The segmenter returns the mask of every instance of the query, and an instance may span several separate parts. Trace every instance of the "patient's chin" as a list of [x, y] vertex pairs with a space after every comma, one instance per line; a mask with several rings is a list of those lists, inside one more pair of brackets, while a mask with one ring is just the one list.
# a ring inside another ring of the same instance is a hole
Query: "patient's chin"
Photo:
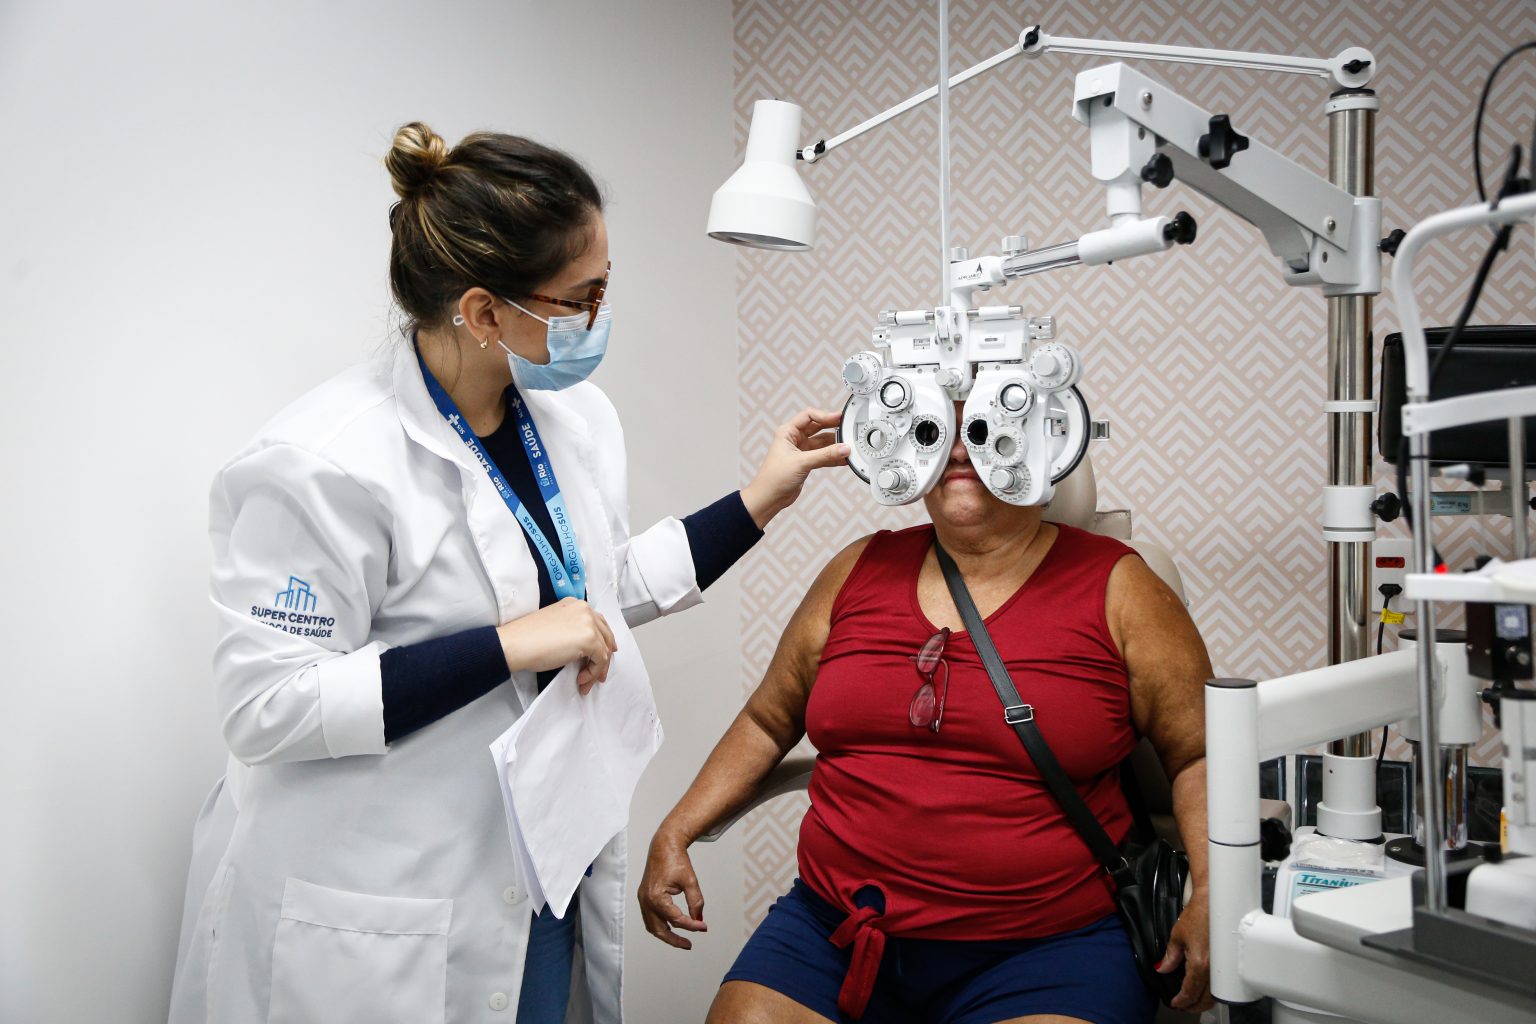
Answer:
[[983, 525], [1008, 506], [995, 496], [974, 476], [966, 476], [942, 482], [926, 496], [930, 516], [935, 522], [954, 527], [971, 527]]

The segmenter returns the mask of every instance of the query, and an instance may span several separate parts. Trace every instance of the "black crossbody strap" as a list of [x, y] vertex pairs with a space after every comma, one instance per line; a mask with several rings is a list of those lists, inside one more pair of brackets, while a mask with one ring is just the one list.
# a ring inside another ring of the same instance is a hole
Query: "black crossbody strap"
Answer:
[[1120, 763], [1120, 788], [1125, 797], [1132, 816], [1137, 842], [1144, 844], [1154, 842], [1157, 837], [1144, 796], [1134, 770], [1132, 757], [1128, 757]]
[[1004, 709], [1004, 719], [1015, 731], [1056, 801], [1095, 857], [1120, 886], [1135, 884], [1130, 866], [1066, 775], [1035, 723], [1032, 707], [1023, 702], [996, 649], [956, 564], [935, 539], [936, 555], [958, 610]]

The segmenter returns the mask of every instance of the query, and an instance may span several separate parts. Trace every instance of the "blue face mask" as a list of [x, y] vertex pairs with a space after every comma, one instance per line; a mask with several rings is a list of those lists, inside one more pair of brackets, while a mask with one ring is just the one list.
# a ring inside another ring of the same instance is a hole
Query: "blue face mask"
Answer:
[[518, 356], [497, 339], [507, 354], [514, 381], [520, 389], [555, 391], [566, 389], [589, 378], [605, 356], [611, 324], [611, 310], [607, 303], [603, 303], [591, 328], [587, 329], [588, 314], [548, 318], [541, 317], [509, 299], [505, 301], [548, 326], [547, 337], [549, 360], [548, 364], [537, 364]]

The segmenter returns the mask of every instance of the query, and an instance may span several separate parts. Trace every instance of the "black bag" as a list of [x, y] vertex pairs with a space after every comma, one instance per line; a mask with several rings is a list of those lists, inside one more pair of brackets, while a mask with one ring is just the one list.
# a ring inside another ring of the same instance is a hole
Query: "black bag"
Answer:
[[[1188, 870], [1188, 856], [1151, 832], [1143, 811], [1138, 816], [1142, 843], [1128, 840], [1122, 849], [1116, 846], [1071, 783], [1034, 722], [1033, 708], [1022, 701], [995, 647], [955, 563], [936, 540], [936, 555], [955, 603], [1004, 708], [1004, 720], [1015, 730], [1056, 801], [1113, 881], [1118, 915], [1127, 930], [1139, 975], [1146, 987], [1166, 1005], [1179, 993], [1185, 974], [1183, 965], [1166, 975], [1155, 971], [1166, 952], [1170, 936], [1183, 907], [1183, 896]], [[1132, 799], [1133, 810], [1139, 810], [1139, 797]]]

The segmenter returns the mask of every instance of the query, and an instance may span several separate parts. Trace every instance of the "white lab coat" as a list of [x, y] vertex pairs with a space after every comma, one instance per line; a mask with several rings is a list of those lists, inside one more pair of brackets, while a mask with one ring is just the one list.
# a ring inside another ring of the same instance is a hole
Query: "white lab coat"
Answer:
[[[171, 1024], [249, 1024], [514, 1021], [532, 912], [511, 845], [490, 745], [537, 696], [533, 673], [520, 673], [479, 700], [386, 747], [383, 731], [379, 655], [384, 649], [517, 618], [538, 610], [537, 571], [519, 526], [485, 474], [432, 403], [412, 349], [402, 342], [395, 352], [330, 380], [280, 414], [217, 477], [211, 494], [212, 596], [221, 626], [213, 677], [231, 764], [198, 818], [170, 1016]], [[587, 382], [562, 392], [530, 392], [524, 396], [558, 476], [595, 595], [612, 585], [630, 626], [689, 606], [700, 599], [685, 530], [671, 517], [633, 537], [629, 535], [624, 440], [614, 409], [599, 389]], [[568, 1021], [620, 1022], [626, 849], [622, 833], [606, 847], [578, 892], [579, 945]]]

